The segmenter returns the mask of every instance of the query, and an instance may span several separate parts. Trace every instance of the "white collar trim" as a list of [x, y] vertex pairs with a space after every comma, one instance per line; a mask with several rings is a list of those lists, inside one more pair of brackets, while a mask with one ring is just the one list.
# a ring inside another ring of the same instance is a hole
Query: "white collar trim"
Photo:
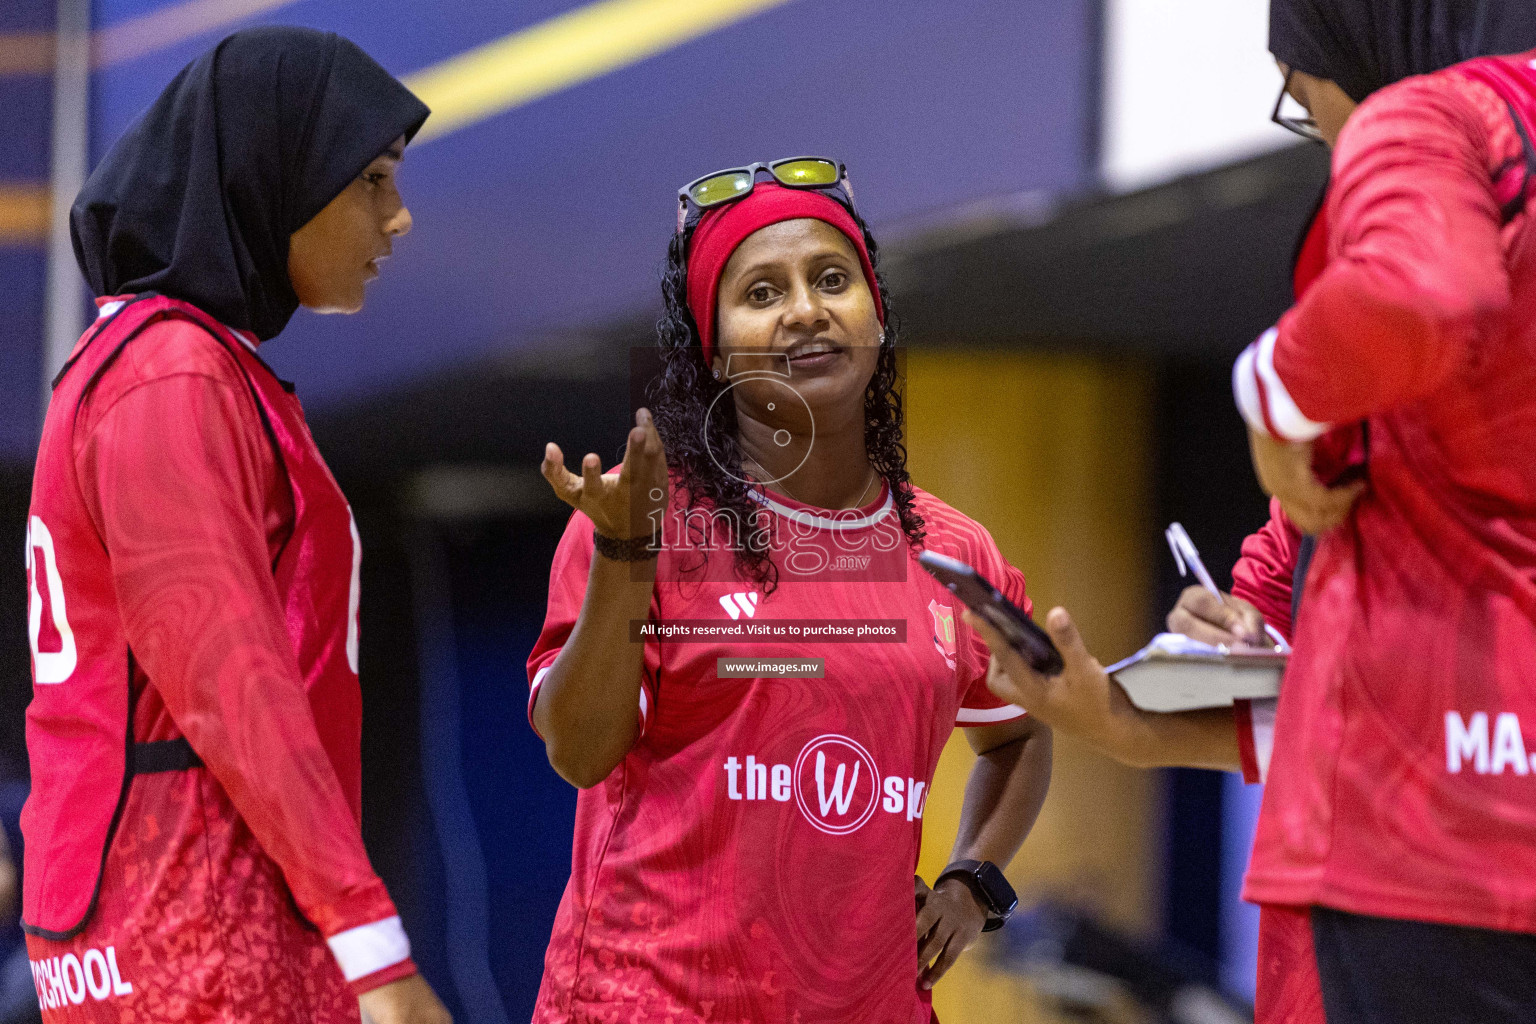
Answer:
[[893, 495], [888, 491], [885, 500], [878, 509], [866, 515], [848, 518], [847, 513], [855, 510], [845, 510], [827, 515], [818, 514], [805, 509], [797, 509], [783, 504], [761, 490], [751, 489], [747, 492], [755, 501], [777, 513], [800, 524], [826, 529], [845, 530], [865, 528], [878, 522], [890, 514], [894, 505]]
[[[245, 333], [222, 324], [219, 325], [253, 354], [259, 354], [257, 345], [248, 338]], [[126, 300], [116, 300], [99, 307], [98, 320], [113, 315], [126, 305]]]

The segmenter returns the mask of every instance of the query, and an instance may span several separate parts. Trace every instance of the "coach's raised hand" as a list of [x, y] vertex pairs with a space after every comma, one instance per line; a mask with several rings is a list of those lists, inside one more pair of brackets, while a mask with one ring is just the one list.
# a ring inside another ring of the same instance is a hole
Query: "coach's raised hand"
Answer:
[[638, 409], [619, 473], [604, 476], [599, 456], [588, 453], [582, 460], [580, 476], [566, 469], [560, 447], [548, 443], [541, 471], [557, 495], [592, 520], [595, 537], [571, 551], [573, 557], [591, 558], [587, 585], [579, 616], [557, 657], [542, 677], [531, 711], [533, 724], [544, 741], [550, 763], [562, 777], [581, 789], [599, 784], [621, 762], [639, 735], [643, 644], [632, 640], [629, 623], [648, 618], [657, 566], [657, 552], [650, 542], [667, 500], [668, 480], [665, 451], [648, 409]]
[[636, 412], [635, 425], [629, 432], [625, 455], [617, 475], [604, 475], [599, 455], [590, 452], [582, 458], [580, 476], [565, 468], [563, 451], [553, 442], [547, 443], [541, 471], [559, 498], [590, 517], [599, 536], [621, 540], [649, 537], [666, 503], [668, 480], [665, 450], [649, 411], [643, 407]]
[[1062, 654], [1065, 668], [1059, 675], [1047, 676], [1038, 672], [987, 622], [966, 609], [963, 619], [988, 643], [992, 656], [987, 683], [997, 697], [1024, 708], [1052, 728], [1083, 738], [1121, 759], [1129, 751], [1137, 712], [1120, 689], [1104, 672], [1099, 662], [1087, 651], [1072, 619], [1064, 608], [1051, 609], [1043, 625]]

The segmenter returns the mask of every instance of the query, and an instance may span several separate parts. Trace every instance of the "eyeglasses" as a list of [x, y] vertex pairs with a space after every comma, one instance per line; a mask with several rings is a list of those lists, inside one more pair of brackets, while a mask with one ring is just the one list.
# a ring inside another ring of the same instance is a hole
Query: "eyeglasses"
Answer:
[[[1272, 122], [1310, 141], [1326, 144], [1326, 140], [1322, 134], [1314, 118], [1289, 92], [1289, 85], [1295, 69], [1289, 67], [1271, 117]], [[1300, 114], [1282, 113], [1282, 109], [1285, 105], [1288, 98]]]
[[717, 171], [698, 178], [678, 190], [677, 232], [681, 234], [709, 209], [744, 198], [754, 190], [759, 172], [767, 172], [783, 187], [840, 192], [851, 208], [853, 204], [853, 192], [846, 168], [842, 163], [824, 157], [802, 156]]

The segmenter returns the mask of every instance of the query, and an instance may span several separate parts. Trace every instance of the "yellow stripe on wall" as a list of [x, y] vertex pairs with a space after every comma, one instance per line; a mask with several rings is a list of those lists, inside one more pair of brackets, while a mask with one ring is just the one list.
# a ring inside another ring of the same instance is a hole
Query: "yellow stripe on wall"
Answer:
[[601, 0], [484, 45], [408, 76], [406, 83], [434, 112], [416, 141], [438, 137], [546, 95], [621, 68], [768, 9], [783, 5], [789, 0]]
[[53, 32], [26, 32], [22, 33], [0, 34], [0, 77], [48, 75], [52, 73], [56, 47]]
[[0, 245], [39, 244], [46, 240], [50, 225], [50, 210], [49, 189], [40, 185], [0, 185]]
[[[203, 34], [230, 29], [243, 20], [290, 5], [296, 0], [185, 0], [98, 30], [92, 35], [92, 66], [97, 70], [122, 64]], [[56, 42], [53, 32], [0, 34], [0, 78], [52, 75], [56, 56]]]
[[287, 6], [296, 0], [186, 0], [101, 29], [93, 37], [93, 64], [97, 69], [118, 65], [205, 33], [232, 28], [237, 22]]

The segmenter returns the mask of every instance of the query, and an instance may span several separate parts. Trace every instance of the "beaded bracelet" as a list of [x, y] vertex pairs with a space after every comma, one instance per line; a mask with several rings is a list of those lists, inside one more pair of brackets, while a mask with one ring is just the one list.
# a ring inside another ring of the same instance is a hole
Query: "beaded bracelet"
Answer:
[[594, 529], [593, 538], [595, 550], [605, 558], [618, 562], [638, 562], [658, 558], [660, 551], [660, 537], [655, 535], [644, 535], [626, 539], [611, 538], [601, 534]]

